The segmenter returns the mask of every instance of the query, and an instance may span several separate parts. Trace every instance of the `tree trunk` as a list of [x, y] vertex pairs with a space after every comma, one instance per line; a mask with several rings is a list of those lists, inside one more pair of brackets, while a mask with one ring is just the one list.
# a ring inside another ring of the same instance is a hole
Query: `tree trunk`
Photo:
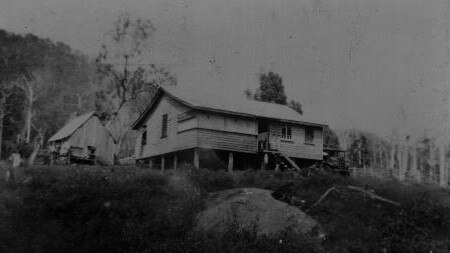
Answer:
[[362, 145], [360, 145], [359, 154], [359, 167], [365, 167], [363, 163], [362, 150]]
[[408, 155], [407, 151], [407, 147], [408, 146], [402, 145], [400, 149], [400, 164], [399, 169], [400, 167], [399, 174], [399, 179], [400, 181], [404, 181], [405, 179], [407, 169]]
[[26, 114], [24, 131], [25, 133], [25, 139], [26, 143], [30, 143], [31, 139], [31, 123], [33, 115], [33, 104], [35, 100], [33, 83], [26, 78], [24, 77], [22, 82], [18, 84], [16, 84], [16, 87], [20, 88], [25, 94], [26, 98]]
[[377, 156], [376, 150], [376, 146], [374, 141], [372, 141], [372, 162], [371, 166], [372, 168], [376, 166], [376, 154]]
[[130, 128], [131, 127], [127, 127], [119, 137], [116, 144], [114, 151], [114, 155], [119, 155], [122, 144], [126, 134]]
[[421, 181], [421, 176], [420, 171], [418, 167], [417, 156], [417, 148], [418, 147], [414, 146], [412, 148], [412, 169], [411, 167], [412, 175], [415, 177], [416, 181], [420, 183]]
[[439, 147], [439, 183], [441, 187], [447, 187], [448, 182], [447, 175], [446, 167], [445, 162], [446, 145], [442, 144]]
[[427, 158], [427, 164], [429, 168], [429, 173], [428, 178], [431, 182], [436, 183], [436, 179], [435, 175], [437, 174], [436, 171], [435, 164], [436, 166], [435, 148], [433, 145], [430, 145], [429, 148], [429, 154]]
[[38, 152], [40, 148], [40, 144], [36, 144], [34, 149], [32, 153], [28, 159], [28, 165], [33, 165]]
[[5, 98], [1, 98], [0, 101], [0, 159], [1, 161], [2, 153], [2, 145], [3, 127], [3, 122], [5, 114]]
[[395, 144], [392, 144], [391, 147], [390, 163], [390, 167], [391, 173], [394, 171], [395, 163], [395, 148], [396, 150]]
[[32, 153], [28, 159], [28, 165], [33, 165], [36, 157], [39, 150], [43, 144], [43, 140], [42, 136], [44, 136], [40, 133], [36, 136], [34, 149]]
[[32, 86], [30, 85], [32, 84], [28, 84], [28, 90], [29, 88], [28, 97], [28, 106], [27, 110], [26, 127], [27, 131], [26, 132], [26, 143], [30, 143], [31, 137], [31, 123], [33, 114], [33, 110], [34, 96], [34, 91]]
[[31, 135], [31, 127], [32, 113], [30, 105], [27, 110], [26, 120], [25, 124], [26, 130], [26, 137], [25, 139], [26, 143], [30, 143]]

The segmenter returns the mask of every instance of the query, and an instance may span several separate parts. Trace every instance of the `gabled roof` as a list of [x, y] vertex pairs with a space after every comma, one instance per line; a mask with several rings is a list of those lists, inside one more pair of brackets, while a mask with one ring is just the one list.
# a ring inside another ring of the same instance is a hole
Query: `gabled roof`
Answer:
[[97, 114], [93, 111], [77, 117], [72, 120], [68, 123], [49, 139], [48, 142], [51, 142], [60, 140], [70, 136], [71, 135], [86, 122], [92, 117]]
[[251, 100], [244, 97], [230, 97], [224, 95], [220, 96], [216, 94], [203, 91], [193, 90], [182, 90], [178, 88], [160, 88], [147, 108], [141, 116], [133, 123], [132, 128], [136, 129], [141, 125], [155, 105], [157, 100], [164, 94], [166, 94], [173, 99], [193, 109], [216, 112], [247, 117], [266, 118], [302, 124], [320, 126], [325, 126], [325, 124], [307, 117], [298, 113], [294, 110], [287, 106], [276, 104]]

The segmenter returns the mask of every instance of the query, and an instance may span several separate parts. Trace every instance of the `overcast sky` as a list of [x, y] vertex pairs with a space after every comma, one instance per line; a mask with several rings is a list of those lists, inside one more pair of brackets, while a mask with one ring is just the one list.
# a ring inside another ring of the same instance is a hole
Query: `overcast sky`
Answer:
[[301, 102], [306, 113], [327, 122], [335, 129], [359, 128], [387, 136], [395, 129], [403, 129], [412, 134], [422, 134], [427, 128], [430, 133], [437, 129], [447, 131], [450, 127], [450, 64], [450, 0], [199, 0], [11, 0], [1, 0], [0, 5], [0, 28], [19, 33], [29, 32], [63, 42], [91, 56], [96, 55], [107, 31], [112, 29], [114, 21], [121, 12], [151, 20], [157, 29], [148, 62], [167, 64], [177, 75], [181, 86], [222, 90], [239, 94], [246, 88], [256, 88], [258, 84], [257, 74], [262, 71], [272, 70], [281, 74], [288, 96]]

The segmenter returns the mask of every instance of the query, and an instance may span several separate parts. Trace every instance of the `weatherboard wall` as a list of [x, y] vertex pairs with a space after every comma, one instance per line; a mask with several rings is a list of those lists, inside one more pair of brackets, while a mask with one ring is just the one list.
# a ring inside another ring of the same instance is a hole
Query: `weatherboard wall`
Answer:
[[252, 118], [235, 116], [226, 114], [205, 112], [200, 112], [197, 114], [198, 124], [197, 134], [198, 138], [198, 145], [202, 148], [226, 150], [247, 153], [257, 153], [257, 135], [256, 120]]
[[[137, 139], [135, 157], [140, 158], [146, 158], [191, 148], [199, 148], [225, 150], [237, 152], [250, 153], [257, 153], [257, 122], [256, 118], [238, 116], [215, 112], [194, 110], [188, 106], [164, 94], [156, 102], [146, 121], [143, 125], [147, 131], [147, 140], [145, 146], [141, 146], [141, 133]], [[283, 153], [291, 157], [320, 160], [322, 159], [323, 151], [323, 138], [322, 128], [318, 127], [314, 127], [314, 139], [313, 143], [307, 144], [304, 139], [305, 131], [304, 125], [292, 124], [292, 139], [288, 141], [281, 140], [281, 124], [274, 120], [270, 127], [271, 137], [271, 146], [276, 148]], [[162, 119], [164, 114], [168, 114], [167, 129], [167, 136], [162, 137]]]
[[292, 138], [288, 140], [281, 138], [281, 123], [271, 123], [270, 126], [270, 146], [277, 149], [284, 154], [290, 157], [302, 158], [304, 159], [323, 160], [323, 129], [318, 127], [314, 128], [314, 137], [312, 143], [305, 143], [305, 126], [295, 124], [291, 124], [292, 133]]
[[[145, 124], [147, 132], [147, 144], [141, 148], [140, 144], [142, 135], [140, 134], [137, 140], [135, 156], [139, 158], [145, 158], [184, 149], [192, 148], [196, 146], [196, 134], [191, 131], [178, 132], [178, 115], [190, 111], [189, 107], [185, 106], [169, 97], [164, 94], [156, 103]], [[168, 117], [167, 122], [167, 136], [163, 137], [162, 134], [162, 118], [166, 113]], [[190, 128], [196, 127], [196, 119], [188, 123], [191, 124]], [[188, 128], [183, 129], [188, 131]]]
[[250, 135], [257, 135], [257, 127], [256, 120], [252, 118], [246, 117], [242, 117], [226, 114], [215, 113], [205, 112], [200, 112], [197, 114], [198, 122], [198, 127], [204, 129], [216, 130], [225, 132], [234, 133], [238, 133]]
[[97, 160], [107, 164], [113, 164], [114, 158], [114, 152], [115, 144], [113, 138], [97, 117], [93, 116], [87, 121], [70, 136], [68, 140], [71, 146], [83, 148], [84, 152], [87, 153], [87, 147], [90, 146], [95, 147], [95, 153]]
[[[198, 147], [208, 149], [217, 149], [248, 153], [253, 153], [257, 152], [256, 122], [253, 118], [236, 117], [229, 115], [207, 112], [195, 111], [179, 102], [165, 95], [163, 95], [156, 103], [145, 124], [147, 132], [147, 145], [141, 146], [142, 133], [138, 135], [135, 152], [135, 157], [142, 158], [146, 158], [176, 151]], [[162, 138], [162, 118], [164, 114], [168, 114], [167, 131], [167, 136]], [[144, 130], [140, 129], [140, 133]]]

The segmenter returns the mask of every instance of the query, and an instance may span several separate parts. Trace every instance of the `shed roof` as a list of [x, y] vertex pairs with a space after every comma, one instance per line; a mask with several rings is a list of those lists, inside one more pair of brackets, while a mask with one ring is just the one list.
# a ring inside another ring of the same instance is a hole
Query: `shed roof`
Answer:
[[92, 112], [87, 113], [77, 117], [72, 120], [68, 123], [49, 139], [48, 141], [51, 142], [60, 140], [70, 136], [71, 135], [86, 122], [92, 117], [96, 114], [93, 110]]
[[248, 99], [243, 96], [232, 97], [225, 95], [219, 95], [211, 91], [187, 90], [183, 90], [177, 87], [175, 88], [160, 88], [150, 104], [145, 111], [133, 125], [134, 130], [136, 128], [146, 119], [149, 112], [153, 107], [156, 101], [161, 95], [165, 93], [170, 97], [189, 107], [199, 110], [214, 111], [222, 113], [251, 117], [267, 118], [310, 125], [324, 126], [324, 123], [309, 117], [305, 115], [301, 115], [294, 110], [287, 106], [271, 103], [256, 101]]

